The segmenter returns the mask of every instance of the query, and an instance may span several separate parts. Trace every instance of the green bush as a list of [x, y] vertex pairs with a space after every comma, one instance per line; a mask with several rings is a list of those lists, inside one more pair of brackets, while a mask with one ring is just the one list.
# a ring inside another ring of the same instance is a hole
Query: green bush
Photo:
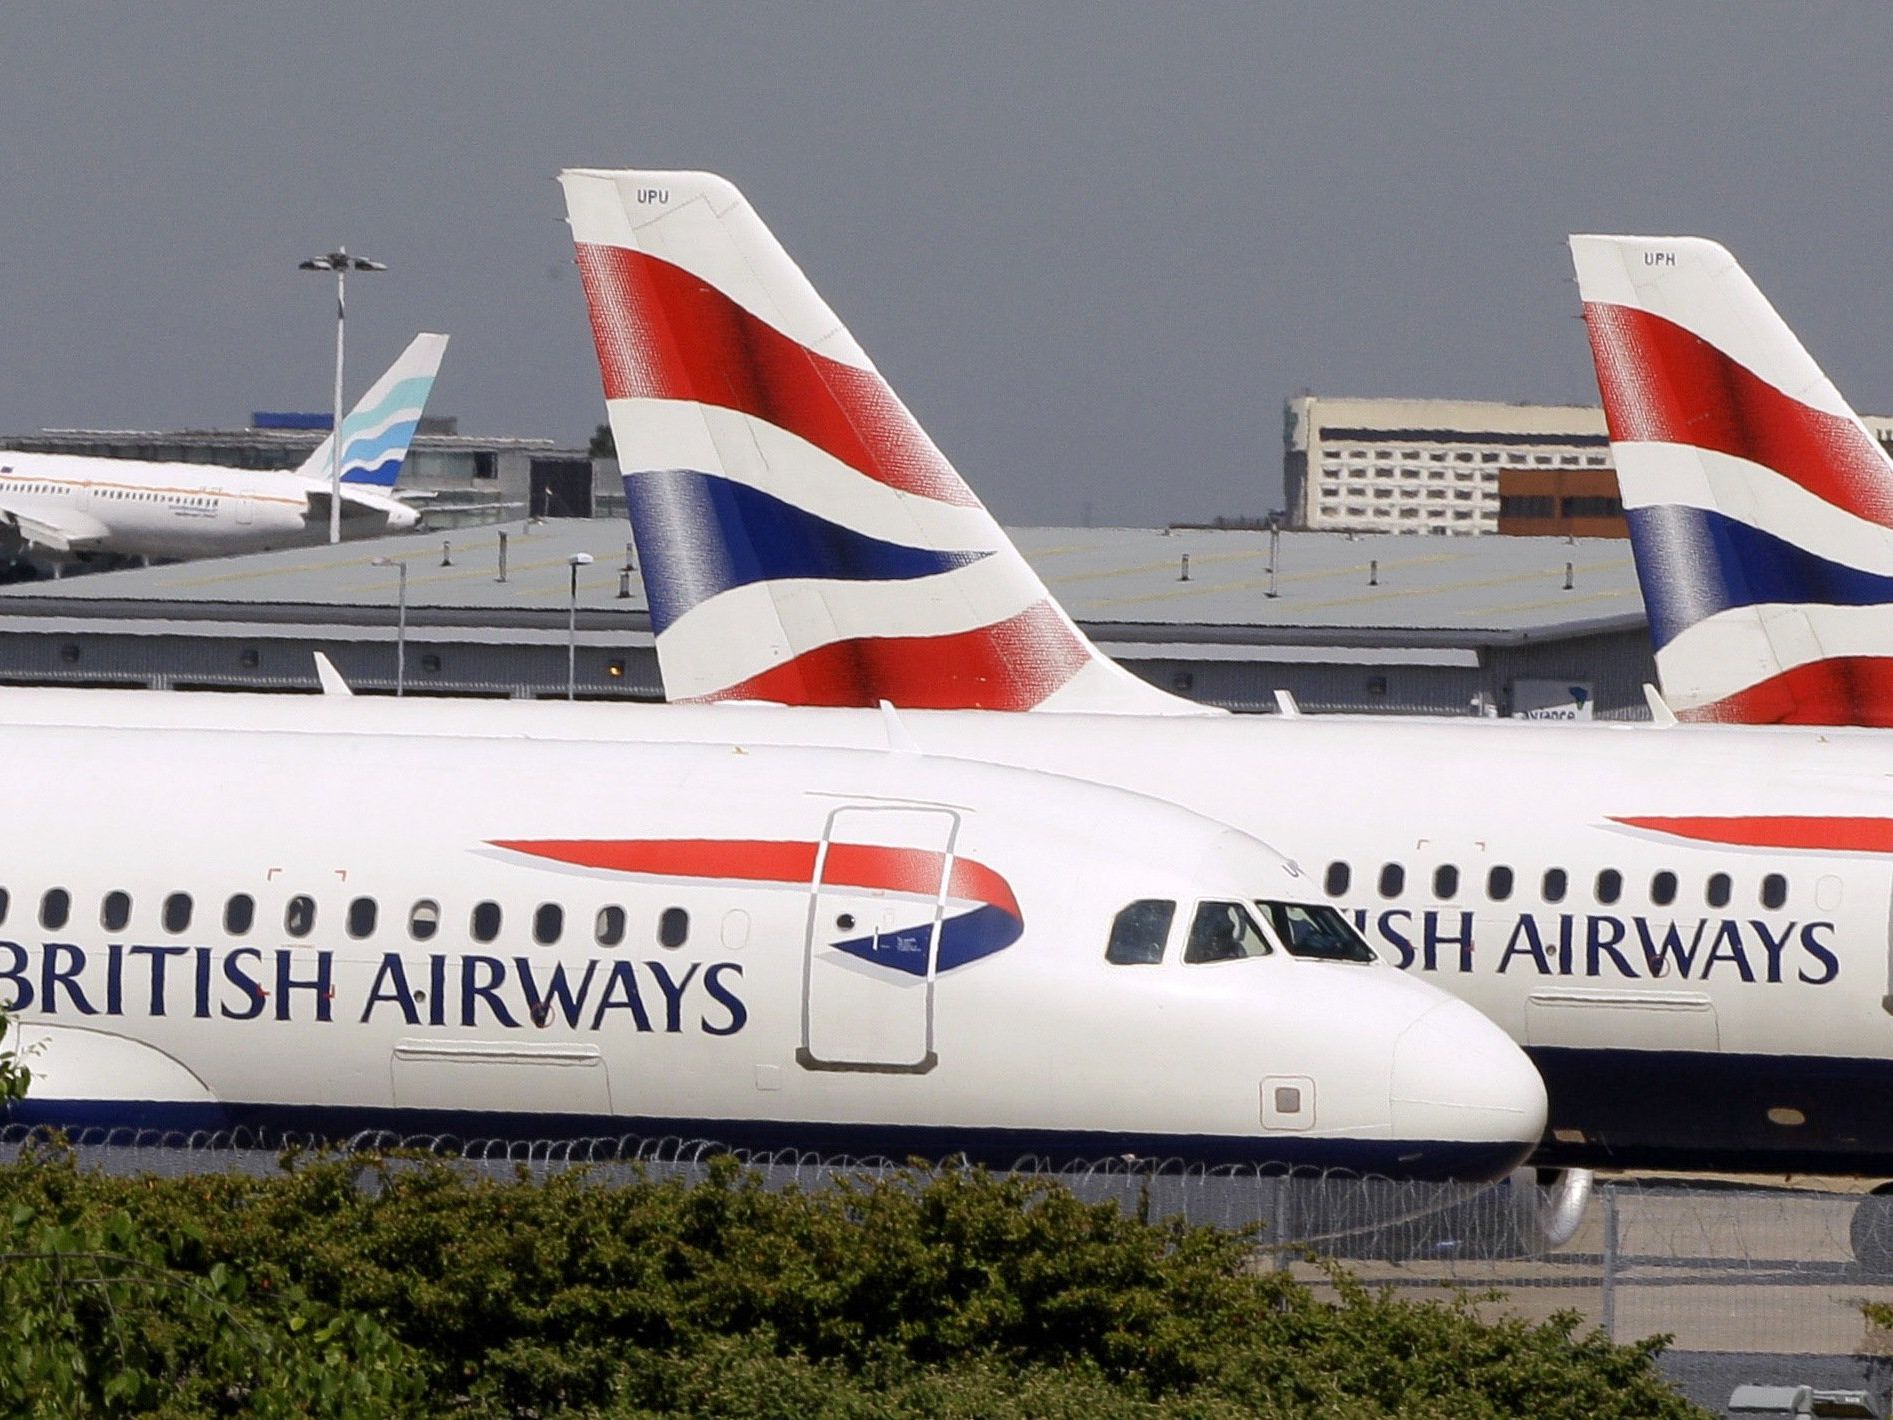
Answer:
[[0, 1411], [41, 1406], [44, 1414], [614, 1416], [672, 1413], [743, 1416], [1309, 1416], [1696, 1416], [1654, 1369], [1658, 1342], [1616, 1347], [1564, 1315], [1542, 1324], [1482, 1318], [1478, 1299], [1406, 1300], [1334, 1272], [1333, 1301], [1255, 1262], [1241, 1234], [1140, 1221], [1046, 1183], [949, 1170], [811, 1192], [769, 1192], [748, 1172], [722, 1162], [702, 1181], [607, 1186], [574, 1173], [493, 1183], [432, 1160], [289, 1157], [276, 1177], [107, 1178], [54, 1153], [0, 1167], [0, 1188], [13, 1209], [0, 1287]]

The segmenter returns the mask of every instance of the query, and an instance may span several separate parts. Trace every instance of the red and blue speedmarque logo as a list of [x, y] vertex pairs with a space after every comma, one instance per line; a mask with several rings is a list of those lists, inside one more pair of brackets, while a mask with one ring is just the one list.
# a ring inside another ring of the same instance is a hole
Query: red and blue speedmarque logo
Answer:
[[576, 867], [684, 882], [736, 881], [808, 891], [816, 883], [818, 866], [822, 890], [855, 889], [910, 900], [920, 921], [914, 926], [830, 942], [835, 951], [919, 977], [927, 975], [933, 905], [941, 899], [944, 874], [945, 914], [941, 920], [934, 969], [939, 975], [1012, 946], [1023, 933], [1023, 915], [1008, 881], [976, 860], [926, 849], [840, 843], [797, 841], [700, 839], [588, 840], [493, 840], [494, 847]]

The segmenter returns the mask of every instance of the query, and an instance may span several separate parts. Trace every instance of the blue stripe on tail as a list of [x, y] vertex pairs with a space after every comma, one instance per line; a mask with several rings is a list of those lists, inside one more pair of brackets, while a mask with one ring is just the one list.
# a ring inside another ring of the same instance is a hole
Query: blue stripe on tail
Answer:
[[1655, 648], [1660, 650], [1690, 626], [1728, 609], [1769, 604], [1808, 604], [1866, 606], [1893, 603], [1893, 578], [1826, 559], [1797, 545], [1719, 513], [1678, 505], [1660, 505], [1626, 511]]
[[952, 571], [991, 555], [988, 551], [936, 551], [885, 541], [848, 529], [744, 484], [685, 468], [627, 473], [624, 477], [628, 509], [641, 557], [654, 630], [660, 634], [689, 610], [721, 593], [753, 583], [789, 579], [827, 579], [851, 581], [908, 581]]

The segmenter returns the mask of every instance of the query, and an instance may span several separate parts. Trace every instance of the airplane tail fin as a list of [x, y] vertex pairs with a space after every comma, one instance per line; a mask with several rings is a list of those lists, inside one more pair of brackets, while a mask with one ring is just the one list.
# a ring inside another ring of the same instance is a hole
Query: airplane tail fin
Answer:
[[[418, 426], [449, 339], [448, 335], [419, 333], [343, 420], [341, 482], [385, 493], [392, 492]], [[302, 476], [326, 480], [331, 475], [332, 437], [325, 438], [297, 471]]]
[[1103, 656], [1079, 631], [735, 186], [705, 173], [568, 169], [561, 176], [667, 693], [672, 700], [758, 699], [797, 704], [1186, 713], [1205, 709], [1153, 688]]
[[1570, 242], [1664, 695], [1681, 718], [1740, 723], [1893, 724], [1893, 463], [1737, 261], [1720, 244], [1697, 238], [1574, 235]]

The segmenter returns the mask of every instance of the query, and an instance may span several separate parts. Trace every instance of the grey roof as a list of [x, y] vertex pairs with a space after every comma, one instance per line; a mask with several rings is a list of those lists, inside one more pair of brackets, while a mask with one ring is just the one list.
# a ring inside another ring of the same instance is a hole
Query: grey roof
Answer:
[[[1443, 632], [1479, 641], [1635, 627], [1645, 620], [1629, 544], [1623, 540], [1282, 532], [1274, 598], [1268, 597], [1270, 535], [1265, 531], [1029, 528], [1012, 532], [1020, 548], [1074, 618], [1093, 626], [1241, 628], [1253, 631], [1394, 630]], [[1564, 591], [1566, 563], [1572, 566], [1574, 587]], [[1182, 557], [1190, 558], [1189, 581], [1181, 580]]]
[[[1070, 613], [1101, 639], [1213, 646], [1276, 644], [1467, 646], [1636, 628], [1645, 619], [1628, 542], [1614, 540], [1281, 533], [1276, 597], [1268, 597], [1269, 533], [1256, 531], [1020, 528], [1011, 535]], [[372, 561], [387, 555], [407, 562], [409, 615], [420, 625], [544, 625], [567, 611], [570, 554], [588, 552], [595, 562], [579, 571], [581, 626], [648, 629], [643, 587], [634, 571], [626, 598], [618, 595], [627, 553], [626, 527], [620, 521], [566, 519], [473, 527], [0, 587], [0, 616], [109, 615], [132, 619], [226, 619], [304, 624], [379, 621], [392, 614], [397, 573]], [[509, 536], [509, 580], [496, 581], [500, 533]], [[1564, 591], [1566, 563], [1572, 566], [1574, 587]], [[443, 543], [451, 544], [451, 565], [442, 566]], [[1189, 581], [1180, 579], [1185, 554], [1191, 560]]]

